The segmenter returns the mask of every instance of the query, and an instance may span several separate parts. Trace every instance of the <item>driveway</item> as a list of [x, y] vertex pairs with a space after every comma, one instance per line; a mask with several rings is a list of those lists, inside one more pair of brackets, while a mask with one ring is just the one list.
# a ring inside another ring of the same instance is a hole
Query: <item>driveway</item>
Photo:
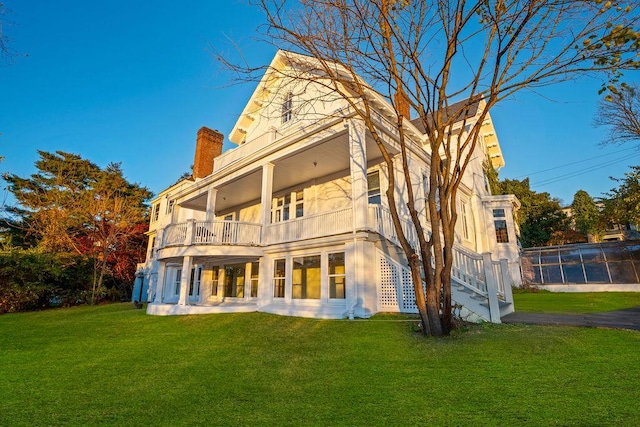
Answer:
[[623, 310], [599, 313], [575, 315], [563, 314], [529, 313], [515, 312], [507, 315], [501, 318], [503, 323], [514, 324], [560, 325], [569, 326], [596, 327], [620, 329], [640, 330], [640, 306]]

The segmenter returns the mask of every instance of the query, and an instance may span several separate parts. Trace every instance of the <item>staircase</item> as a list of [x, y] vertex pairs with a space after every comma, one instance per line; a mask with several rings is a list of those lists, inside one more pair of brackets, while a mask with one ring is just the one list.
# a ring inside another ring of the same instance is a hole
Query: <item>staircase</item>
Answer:
[[[501, 324], [501, 317], [514, 311], [510, 279], [507, 260], [493, 260], [490, 253], [478, 254], [457, 244], [453, 249], [452, 290], [452, 302], [455, 308], [454, 313], [457, 317], [471, 321], [488, 321]], [[406, 267], [407, 263], [391, 218], [390, 211], [379, 205], [369, 205], [369, 228], [385, 239], [377, 245], [377, 257], [379, 275], [378, 284], [378, 311], [413, 313], [418, 312], [415, 302], [415, 294], [410, 270]], [[402, 226], [404, 234], [412, 247], [418, 248], [418, 241], [415, 229], [409, 221], [403, 221]]]
[[[452, 297], [455, 317], [474, 322], [487, 321], [500, 324], [500, 317], [513, 312], [513, 302], [509, 286], [504, 286], [508, 281], [508, 273], [506, 260], [496, 262], [491, 260], [490, 254], [475, 254], [465, 249], [459, 248], [454, 248], [454, 265], [452, 273]], [[387, 312], [418, 313], [415, 303], [415, 294], [410, 270], [389, 254], [378, 248], [376, 258], [380, 273], [378, 283], [378, 311]]]

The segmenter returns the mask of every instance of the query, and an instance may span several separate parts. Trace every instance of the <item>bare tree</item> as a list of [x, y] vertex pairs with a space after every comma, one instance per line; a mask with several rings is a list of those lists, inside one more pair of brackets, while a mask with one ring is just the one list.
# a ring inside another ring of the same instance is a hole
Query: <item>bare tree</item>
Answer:
[[0, 2], [0, 64], [5, 63], [10, 63], [15, 55], [15, 51], [11, 48], [10, 43], [9, 45], [10, 40], [6, 33], [6, 25], [10, 23], [7, 21], [6, 17], [9, 12], [9, 10], [5, 8], [4, 3]]
[[[420, 245], [414, 250], [403, 232], [394, 190], [394, 176], [390, 172], [386, 193], [395, 228], [412, 273], [417, 305], [425, 333], [437, 336], [449, 333], [452, 323], [451, 280], [454, 229], [457, 218], [456, 198], [460, 183], [477, 145], [482, 124], [493, 106], [523, 89], [531, 89], [599, 72], [615, 82], [622, 70], [638, 67], [637, 52], [640, 45], [636, 28], [639, 18], [634, 3], [621, 1], [527, 0], [470, 1], [462, 0], [253, 0], [266, 13], [265, 40], [283, 49], [313, 57], [305, 65], [303, 73], [288, 74], [288, 69], [276, 68], [271, 71], [289, 79], [322, 85], [346, 101], [361, 119], [377, 144], [389, 171], [399, 165], [408, 184], [408, 208]], [[416, 210], [407, 153], [413, 143], [405, 125], [411, 111], [417, 116], [428, 140], [426, 150], [430, 163], [428, 194], [428, 208], [432, 232], [427, 234]], [[401, 155], [395, 159], [385, 146], [374, 116], [381, 95], [393, 105]], [[243, 76], [255, 76], [259, 69], [238, 65], [220, 55], [221, 61]], [[480, 99], [487, 103], [473, 122], [467, 119], [469, 111], [475, 109]], [[423, 292], [423, 274], [426, 288]]]
[[640, 141], [640, 87], [636, 84], [622, 86], [620, 89], [608, 95], [600, 101], [597, 114], [594, 120], [595, 126], [607, 127], [609, 130], [609, 135], [606, 143], [614, 143], [619, 144], [634, 141]]

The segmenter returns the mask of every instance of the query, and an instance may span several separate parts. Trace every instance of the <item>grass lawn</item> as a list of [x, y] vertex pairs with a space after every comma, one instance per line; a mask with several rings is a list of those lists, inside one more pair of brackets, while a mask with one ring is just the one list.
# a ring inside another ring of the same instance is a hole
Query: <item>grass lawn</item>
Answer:
[[147, 316], [127, 303], [0, 316], [0, 426], [67, 425], [143, 425], [162, 426], [229, 425], [414, 426], [609, 425], [616, 426], [637, 425], [640, 415], [640, 332], [590, 328], [550, 327], [483, 324], [442, 339], [426, 339], [412, 332], [409, 324], [389, 316], [362, 321], [327, 321], [275, 316], [261, 313], [162, 317]]
[[554, 313], [583, 314], [618, 310], [640, 306], [640, 292], [602, 292], [580, 293], [554, 293], [547, 291], [514, 290], [513, 294], [516, 311], [523, 312]]

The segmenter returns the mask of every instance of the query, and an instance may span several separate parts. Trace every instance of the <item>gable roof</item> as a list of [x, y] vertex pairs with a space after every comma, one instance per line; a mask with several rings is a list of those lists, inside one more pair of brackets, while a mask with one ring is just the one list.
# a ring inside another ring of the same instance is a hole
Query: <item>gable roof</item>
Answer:
[[[457, 122], [474, 117], [478, 114], [483, 99], [479, 97], [465, 109], [464, 107], [469, 100], [465, 100], [452, 104], [445, 110], [443, 120], [447, 121], [450, 115], [455, 114], [456, 118], [455, 122]], [[410, 121], [412, 124], [423, 133], [427, 132], [420, 117]]]

